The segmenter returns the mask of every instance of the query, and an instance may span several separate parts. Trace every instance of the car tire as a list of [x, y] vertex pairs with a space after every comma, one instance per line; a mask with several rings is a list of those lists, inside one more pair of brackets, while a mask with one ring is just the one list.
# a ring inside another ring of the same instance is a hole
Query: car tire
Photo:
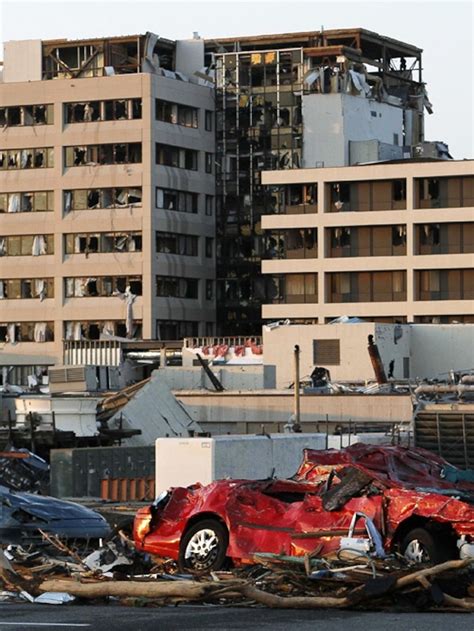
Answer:
[[423, 528], [417, 528], [412, 530], [404, 537], [401, 547], [401, 551], [406, 560], [415, 563], [423, 563], [438, 564], [454, 558], [449, 545], [439, 536]]
[[207, 572], [220, 570], [225, 566], [228, 541], [228, 535], [226, 527], [218, 521], [213, 519], [205, 519], [194, 524], [186, 531], [180, 543], [180, 549], [179, 553], [178, 564], [180, 571], [184, 571]]

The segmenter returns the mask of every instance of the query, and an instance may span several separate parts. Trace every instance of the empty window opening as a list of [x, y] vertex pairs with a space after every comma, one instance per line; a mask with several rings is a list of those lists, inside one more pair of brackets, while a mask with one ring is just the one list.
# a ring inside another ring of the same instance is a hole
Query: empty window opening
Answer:
[[65, 159], [66, 167], [78, 166], [95, 165], [99, 164], [102, 165], [132, 163], [137, 163], [141, 162], [141, 143], [120, 143], [116, 144], [93, 145], [69, 147], [65, 147]]
[[176, 233], [156, 232], [156, 249], [157, 253], [178, 255], [191, 256], [198, 256], [198, 237], [193, 235], [188, 235]]

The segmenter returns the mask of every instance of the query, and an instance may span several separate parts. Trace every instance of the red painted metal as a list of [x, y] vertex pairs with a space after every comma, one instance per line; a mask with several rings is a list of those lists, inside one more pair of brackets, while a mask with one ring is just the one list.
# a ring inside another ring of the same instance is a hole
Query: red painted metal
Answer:
[[[134, 525], [134, 538], [136, 546], [140, 549], [162, 557], [178, 558], [181, 538], [191, 520], [213, 517], [223, 522], [229, 531], [228, 555], [236, 563], [252, 562], [254, 553], [267, 552], [300, 555], [319, 549], [321, 554], [339, 549], [340, 537], [347, 533], [354, 512], [361, 512], [372, 518], [378, 529], [383, 533], [385, 550], [390, 551], [396, 537], [397, 529], [410, 517], [419, 517], [450, 525], [458, 536], [467, 535], [474, 539], [474, 508], [470, 504], [445, 494], [455, 486], [440, 477], [441, 470], [449, 463], [425, 450], [371, 446], [359, 444], [343, 450], [304, 451], [303, 460], [295, 476], [288, 480], [227, 480], [217, 481], [205, 486], [198, 484], [185, 488], [179, 487], [171, 489], [167, 502], [157, 507], [149, 506], [138, 511]], [[348, 467], [361, 469], [372, 478], [370, 493], [360, 494], [350, 498], [340, 510], [324, 511], [322, 500], [329, 474]], [[474, 484], [457, 482], [456, 487], [474, 495]]]

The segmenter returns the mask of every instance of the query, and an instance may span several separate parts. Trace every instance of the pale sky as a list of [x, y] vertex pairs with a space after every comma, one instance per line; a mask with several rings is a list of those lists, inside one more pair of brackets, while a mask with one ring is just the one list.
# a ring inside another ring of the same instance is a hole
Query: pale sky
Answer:
[[0, 0], [0, 37], [2, 41], [23, 39], [86, 38], [153, 32], [170, 39], [190, 38], [195, 30], [204, 38], [288, 32], [338, 28], [362, 27], [423, 48], [424, 79], [434, 110], [434, 115], [425, 115], [427, 140], [447, 141], [454, 159], [474, 158], [473, 124], [474, 100], [473, 86], [474, 64], [473, 38], [474, 24], [474, 2], [452, 0], [376, 0], [369, 2], [354, 0], [323, 2], [316, 0], [260, 0], [252, 2], [237, 2], [233, 0], [221, 0], [202, 2], [198, 0], [160, 0], [117, 2], [113, 0], [67, 0], [46, 2], [42, 0]]

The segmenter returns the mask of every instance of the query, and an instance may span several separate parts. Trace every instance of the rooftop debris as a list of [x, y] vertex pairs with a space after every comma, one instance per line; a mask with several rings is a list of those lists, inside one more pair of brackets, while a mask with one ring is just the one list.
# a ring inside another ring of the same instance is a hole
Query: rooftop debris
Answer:
[[188, 436], [190, 432], [202, 432], [200, 426], [193, 420], [183, 404], [178, 401], [160, 375], [159, 371], [155, 371], [150, 378], [122, 390], [117, 393], [105, 398], [100, 404], [97, 418], [100, 424], [106, 424], [108, 431], [133, 431], [136, 435], [130, 436], [126, 445], [151, 445], [158, 437], [173, 436]]

